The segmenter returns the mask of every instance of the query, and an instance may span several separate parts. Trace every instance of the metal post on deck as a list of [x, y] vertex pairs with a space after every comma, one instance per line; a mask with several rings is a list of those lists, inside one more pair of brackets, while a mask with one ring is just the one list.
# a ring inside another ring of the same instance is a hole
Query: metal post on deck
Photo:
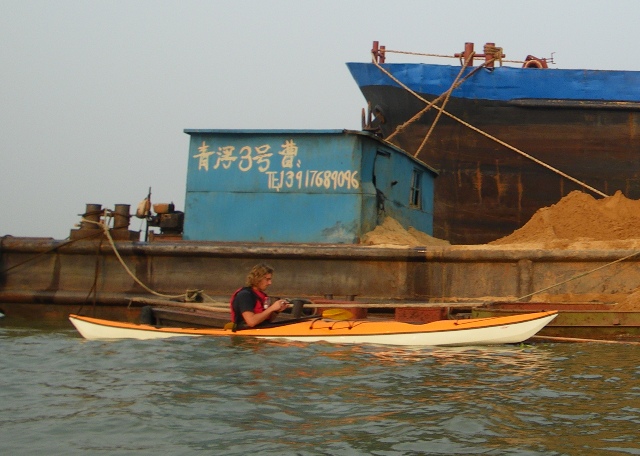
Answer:
[[130, 216], [130, 204], [116, 204], [114, 211], [114, 222], [113, 229], [128, 230], [129, 226]]
[[[464, 46], [464, 51], [461, 53], [455, 53], [454, 56], [459, 58], [462, 66], [469, 56], [473, 56], [474, 52], [474, 43], [470, 42], [466, 42]], [[473, 62], [470, 63], [473, 64]]]
[[386, 47], [384, 46], [379, 46], [379, 42], [377, 41], [373, 41], [372, 52], [373, 55], [376, 61], [376, 62], [381, 64], [385, 63], [385, 53]]
[[81, 221], [80, 226], [81, 229], [94, 229], [99, 230], [100, 228], [99, 224], [102, 213], [102, 204], [86, 204], [85, 213], [81, 216], [87, 221]]

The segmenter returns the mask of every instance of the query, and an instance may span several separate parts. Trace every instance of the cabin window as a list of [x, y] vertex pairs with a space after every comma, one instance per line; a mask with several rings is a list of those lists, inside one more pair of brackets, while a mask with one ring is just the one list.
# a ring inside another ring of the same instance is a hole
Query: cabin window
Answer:
[[413, 170], [410, 192], [410, 207], [418, 209], [422, 209], [422, 195], [421, 186], [422, 176], [422, 172], [416, 169]]

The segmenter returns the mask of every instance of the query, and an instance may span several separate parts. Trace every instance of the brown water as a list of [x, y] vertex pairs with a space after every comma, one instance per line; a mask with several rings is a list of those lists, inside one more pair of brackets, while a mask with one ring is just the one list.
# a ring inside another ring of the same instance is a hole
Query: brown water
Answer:
[[373, 346], [312, 345], [232, 339], [186, 339], [100, 342], [83, 340], [66, 324], [18, 326], [0, 322], [0, 454], [105, 455], [211, 454], [384, 455], [445, 454], [521, 455], [640, 454], [640, 346], [593, 344], [547, 344], [469, 348], [403, 349]]

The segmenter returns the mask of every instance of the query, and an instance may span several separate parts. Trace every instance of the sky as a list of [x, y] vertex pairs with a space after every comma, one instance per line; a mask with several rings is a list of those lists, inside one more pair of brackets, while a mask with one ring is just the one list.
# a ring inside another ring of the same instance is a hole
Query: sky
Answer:
[[[152, 187], [152, 203], [173, 202], [177, 210], [184, 210], [189, 138], [184, 129], [360, 129], [360, 113], [366, 102], [344, 64], [348, 61], [368, 62], [374, 39], [389, 49], [449, 55], [462, 50], [465, 42], [474, 42], [479, 50], [486, 41], [502, 47], [508, 59], [522, 60], [528, 55], [555, 58], [553, 68], [640, 70], [640, 62], [634, 49], [640, 18], [640, 2], [633, 0], [440, 1], [316, 0], [206, 0], [0, 0], [0, 236], [67, 238], [89, 203], [112, 209], [115, 204], [131, 204], [132, 212]], [[387, 63], [408, 61], [402, 55], [388, 55]], [[144, 229], [140, 220], [132, 218], [131, 230]]]

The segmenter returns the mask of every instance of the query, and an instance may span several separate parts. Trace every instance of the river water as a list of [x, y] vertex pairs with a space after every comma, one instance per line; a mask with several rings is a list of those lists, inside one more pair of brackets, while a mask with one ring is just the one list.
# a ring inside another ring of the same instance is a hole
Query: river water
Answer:
[[58, 323], [39, 326], [0, 324], [0, 454], [96, 455], [249, 455], [414, 455], [418, 454], [509, 455], [640, 455], [640, 346], [596, 344], [545, 344], [488, 347], [421, 349], [255, 341], [226, 338], [177, 339], [154, 341], [85, 341], [68, 324]]

